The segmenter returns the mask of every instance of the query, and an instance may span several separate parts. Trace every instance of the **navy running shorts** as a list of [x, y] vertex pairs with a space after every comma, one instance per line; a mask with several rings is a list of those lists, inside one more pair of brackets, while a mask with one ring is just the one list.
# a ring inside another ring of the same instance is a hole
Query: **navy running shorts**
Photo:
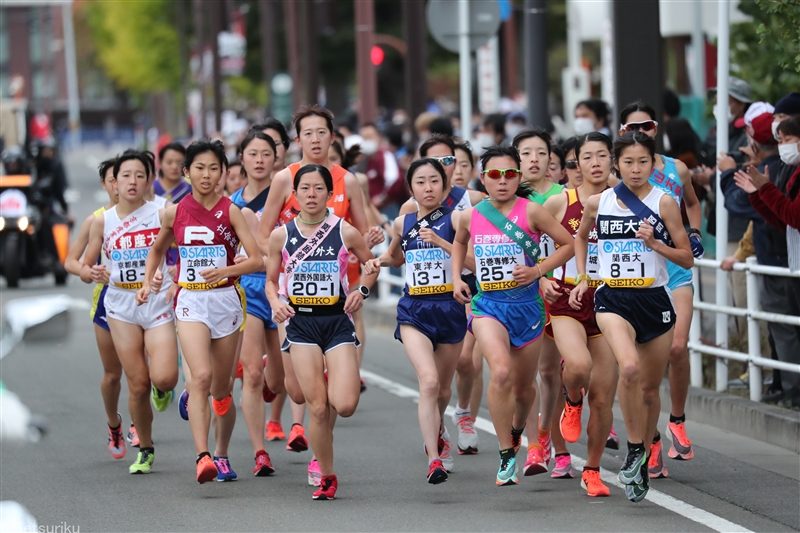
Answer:
[[646, 343], [666, 333], [674, 326], [676, 317], [671, 293], [667, 287], [641, 288], [613, 288], [603, 285], [595, 291], [595, 313], [615, 313], [631, 324], [636, 334], [636, 342], [640, 344]]
[[349, 316], [345, 314], [325, 315], [315, 316], [311, 314], [297, 312], [289, 320], [286, 327], [286, 338], [281, 349], [289, 354], [293, 344], [321, 347], [323, 355], [340, 346], [349, 344], [357, 347], [359, 343], [356, 334], [354, 324]]
[[397, 308], [397, 326], [394, 337], [402, 342], [400, 331], [400, 325], [408, 325], [414, 327], [430, 340], [435, 351], [439, 344], [457, 344], [464, 340], [466, 334], [467, 320], [463, 304], [461, 304], [452, 297], [452, 292], [445, 295], [433, 297], [404, 296], [400, 298]]

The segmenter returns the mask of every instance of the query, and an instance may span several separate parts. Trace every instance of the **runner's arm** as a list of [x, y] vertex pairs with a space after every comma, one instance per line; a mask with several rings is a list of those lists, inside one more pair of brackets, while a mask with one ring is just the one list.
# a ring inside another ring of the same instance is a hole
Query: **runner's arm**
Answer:
[[364, 196], [357, 179], [352, 173], [348, 172], [344, 177], [346, 193], [350, 202], [349, 213], [352, 225], [363, 235], [369, 231], [369, 227], [364, 202]]
[[82, 267], [80, 260], [81, 256], [85, 250], [89, 239], [90, 230], [93, 222], [96, 217], [92, 213], [82, 224], [75, 240], [70, 247], [64, 264], [66, 271], [75, 276], [80, 276]]
[[392, 225], [391, 238], [390, 244], [388, 250], [378, 258], [381, 266], [390, 266], [398, 268], [404, 263], [404, 256], [401, 247], [401, 236], [403, 220], [404, 217], [398, 217]]
[[576, 265], [577, 274], [586, 274], [586, 269], [588, 250], [588, 240], [591, 229], [595, 224], [600, 196], [596, 195], [590, 197], [585, 206], [581, 223], [574, 239], [574, 245]]
[[661, 217], [673, 241], [674, 247], [670, 247], [655, 238], [651, 244], [645, 243], [648, 247], [674, 263], [684, 268], [689, 269], [693, 267], [694, 263], [694, 258], [689, 240], [683, 226], [680, 210], [677, 204], [667, 195], [661, 197], [660, 205]]
[[[464, 261], [464, 268], [474, 273], [475, 271], [475, 262], [474, 251], [470, 243], [468, 243], [467, 250]], [[466, 218], [464, 212], [460, 211], [454, 211], [451, 216], [454, 228], [457, 232], [460, 225], [468, 222], [469, 219]], [[444, 241], [447, 246], [444, 250], [453, 257], [453, 244]], [[461, 270], [453, 270], [453, 272], [457, 273], [461, 272]]]
[[468, 193], [470, 200], [471, 204], [474, 206], [483, 200], [486, 196], [479, 191], [471, 190], [468, 189], [467, 193]]
[[269, 247], [267, 259], [267, 278], [265, 289], [267, 298], [273, 311], [273, 319], [277, 322], [283, 322], [288, 317], [294, 314], [292, 307], [280, 300], [279, 293], [279, 288], [281, 269], [283, 261], [283, 248], [286, 238], [286, 231], [285, 227], [279, 227], [272, 232], [269, 239]]
[[[249, 230], [255, 241], [257, 237], [259, 221], [255, 214], [251, 209], [245, 207], [240, 209]], [[266, 261], [259, 248], [259, 254], [262, 258], [263, 269], [259, 271], [265, 271], [266, 265]], [[244, 255], [237, 255], [234, 261], [240, 262], [246, 259]]]
[[[373, 259], [374, 256], [365, 243], [363, 237], [357, 229], [353, 226], [342, 220], [342, 233], [344, 244], [358, 259], [362, 265]], [[371, 288], [374, 284], [378, 276], [379, 270], [368, 274], [363, 274], [361, 278], [361, 285]]]
[[243, 275], [258, 272], [263, 268], [263, 260], [261, 256], [259, 248], [244, 216], [239, 208], [231, 203], [229, 213], [231, 224], [240, 242], [247, 253], [247, 259], [237, 264], [219, 269], [221, 275], [224, 272], [223, 278], [228, 277], [239, 277]]
[[685, 203], [688, 220], [692, 228], [699, 229], [702, 223], [702, 213], [700, 203], [692, 184], [692, 180], [691, 173], [687, 166], [681, 161], [675, 160], [676, 165], [683, 189], [683, 200]]
[[[467, 208], [460, 216], [459, 222], [454, 239], [451, 257], [452, 261], [451, 265], [453, 273], [460, 273], [463, 269], [466, 262], [467, 251], [470, 243], [470, 223], [473, 208]], [[467, 304], [471, 299], [471, 293], [467, 284], [462, 280], [460, 275], [453, 275], [453, 286], [454, 298], [462, 304]]]
[[541, 205], [532, 202], [528, 204], [527, 212], [529, 224], [532, 230], [537, 230], [546, 233], [554, 241], [557, 246], [556, 251], [538, 265], [539, 269], [542, 273], [546, 273], [558, 267], [563, 265], [574, 256], [574, 239], [564, 227]]
[[173, 206], [165, 209], [161, 228], [156, 239], [147, 256], [143, 286], [149, 289], [151, 281], [156, 273], [160, 271], [161, 264], [167, 251], [175, 240], [173, 227], [177, 210], [177, 206]]
[[98, 275], [100, 270], [105, 270], [105, 265], [97, 265], [98, 260], [102, 249], [104, 229], [104, 217], [96, 217], [91, 225], [83, 261], [79, 275], [82, 281], [86, 283], [99, 282], [99, 277]]
[[418, 207], [416, 203], [413, 198], [409, 198], [400, 208], [399, 215], [403, 215], [412, 213], [416, 213], [418, 211]]
[[269, 251], [270, 235], [278, 222], [282, 208], [286, 201], [290, 197], [292, 189], [291, 171], [287, 168], [277, 173], [271, 184], [270, 192], [267, 198], [258, 227], [258, 231], [256, 237], [256, 241], [262, 255], [267, 255]]

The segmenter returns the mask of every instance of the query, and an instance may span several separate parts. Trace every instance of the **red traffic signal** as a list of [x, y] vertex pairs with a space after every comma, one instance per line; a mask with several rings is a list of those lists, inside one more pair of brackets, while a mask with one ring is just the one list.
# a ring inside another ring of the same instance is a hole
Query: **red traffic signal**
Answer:
[[370, 58], [373, 65], [377, 66], [381, 65], [385, 57], [385, 53], [381, 47], [376, 45], [372, 47], [370, 54]]

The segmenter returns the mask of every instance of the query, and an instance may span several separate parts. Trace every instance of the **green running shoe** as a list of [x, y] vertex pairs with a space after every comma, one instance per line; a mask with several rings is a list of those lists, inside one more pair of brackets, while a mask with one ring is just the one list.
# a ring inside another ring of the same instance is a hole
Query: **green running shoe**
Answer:
[[[631, 485], [636, 484], [641, 485], [648, 476], [647, 465], [647, 459], [646, 452], [643, 446], [640, 448], [629, 450], [623, 465], [618, 475], [619, 481], [626, 485]], [[644, 467], [644, 475], [642, 472]]]
[[152, 452], [139, 450], [136, 461], [129, 467], [129, 472], [132, 474], [149, 474], [154, 461], [154, 455]]
[[501, 454], [501, 460], [496, 479], [496, 485], [501, 486], [514, 485], [518, 483], [518, 469], [516, 459], [516, 457], [510, 453], [506, 455]]
[[161, 391], [154, 386], [152, 386], [151, 398], [154, 406], [157, 411], [162, 412], [166, 410], [171, 402], [173, 394], [172, 391], [165, 392]]

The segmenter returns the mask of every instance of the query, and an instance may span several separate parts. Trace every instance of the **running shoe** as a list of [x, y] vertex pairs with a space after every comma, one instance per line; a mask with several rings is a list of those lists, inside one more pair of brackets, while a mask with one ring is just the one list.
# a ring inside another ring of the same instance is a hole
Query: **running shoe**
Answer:
[[208, 455], [204, 455], [197, 463], [196, 468], [196, 479], [201, 484], [217, 479], [219, 473], [212, 458]]
[[309, 445], [308, 441], [305, 435], [305, 430], [301, 424], [293, 424], [291, 428], [288, 442], [286, 448], [287, 450], [299, 453], [308, 450]]
[[266, 423], [265, 430], [265, 439], [268, 441], [273, 441], [284, 440], [286, 436], [282, 428], [281, 422], [271, 421], [271, 420]]
[[[265, 403], [271, 403], [278, 395], [272, 391], [267, 384], [265, 377], [264, 382], [262, 389], [262, 397]], [[266, 366], [266, 359], [265, 357], [264, 362]]]
[[139, 447], [140, 443], [137, 430], [132, 423], [129, 430], [127, 435], [127, 439], [132, 447]]
[[534, 444], [535, 445], [529, 445], [527, 452], [527, 459], [523, 469], [523, 476], [530, 476], [548, 472], [547, 471], [547, 466], [544, 459], [542, 449]]
[[459, 455], [470, 455], [478, 453], [478, 436], [474, 426], [474, 421], [468, 413], [458, 418], [455, 413], [452, 416], [452, 421], [458, 428], [457, 446]]
[[668, 452], [670, 458], [678, 460], [689, 460], [693, 458], [694, 454], [692, 446], [692, 442], [688, 438], [685, 431], [684, 422], [674, 423], [670, 422], [668, 425], [668, 430], [667, 434], [672, 443]]
[[451, 453], [452, 447], [449, 434], [445, 426], [444, 429], [440, 436], [440, 441], [441, 450], [439, 454], [443, 465], [447, 472], [452, 473], [454, 470], [454, 461]]
[[552, 460], [553, 449], [552, 448], [552, 440], [549, 432], [546, 438], [537, 437], [538, 441], [542, 448], [542, 453], [545, 463], [548, 467]]
[[628, 485], [643, 483], [643, 478], [647, 478], [647, 471], [642, 472], [643, 468], [647, 462], [645, 449], [641, 448], [633, 451], [629, 450], [623, 465], [618, 475], [619, 482]]
[[308, 465], [308, 484], [312, 486], [319, 487], [321, 483], [322, 474], [317, 459], [312, 459]]
[[664, 478], [668, 477], [668, 472], [663, 463], [662, 450], [662, 440], [659, 441], [650, 445], [650, 456], [648, 460], [648, 472], [650, 478]]
[[154, 462], [154, 453], [147, 450], [139, 450], [136, 461], [129, 467], [129, 472], [132, 474], [148, 474], [151, 472], [151, 468]]
[[225, 415], [228, 411], [232, 403], [232, 395], [230, 394], [221, 400], [217, 400], [212, 397], [212, 406], [215, 414], [221, 417]]
[[570, 479], [574, 477], [574, 472], [571, 463], [571, 454], [558, 454], [555, 458], [555, 463], [554, 468], [551, 473], [551, 478], [568, 478]]
[[605, 448], [617, 450], [619, 449], [620, 442], [618, 437], [612, 425], [608, 438], [605, 445]]
[[219, 482], [228, 482], [237, 480], [237, 474], [232, 470], [228, 457], [216, 457], [212, 460], [218, 472], [216, 479]]
[[333, 474], [328, 476], [323, 476], [318, 490], [313, 493], [312, 499], [317, 500], [331, 500], [335, 499], [335, 496], [338, 485], [337, 477]]
[[582, 474], [581, 487], [586, 490], [589, 497], [610, 497], [610, 489], [602, 482], [599, 471], [591, 470], [584, 470]]
[[635, 503], [641, 502], [645, 497], [649, 489], [649, 478], [644, 464], [640, 469], [641, 473], [642, 481], [641, 483], [636, 483], [625, 486], [626, 497], [631, 501]]
[[151, 389], [151, 394], [152, 402], [154, 407], [157, 411], [161, 412], [165, 411], [168, 407], [172, 399], [173, 393], [172, 391], [165, 392], [158, 389], [153, 385]]
[[184, 389], [179, 399], [179, 413], [182, 419], [187, 421], [189, 420], [188, 407], [188, 403], [189, 395], [188, 391]]
[[496, 479], [496, 485], [501, 486], [514, 485], [518, 483], [518, 470], [516, 458], [513, 454], [509, 454], [505, 457], [501, 455], [500, 464]]
[[126, 448], [125, 439], [122, 433], [121, 425], [122, 421], [121, 417], [118, 413], [120, 423], [116, 429], [108, 428], [108, 449], [111, 455], [116, 459], [122, 459], [126, 454]]
[[429, 470], [427, 475], [427, 479], [429, 484], [439, 484], [445, 482], [448, 478], [448, 474], [440, 459], [436, 459], [430, 462]]
[[255, 459], [254, 476], [259, 477], [264, 477], [274, 473], [275, 470], [271, 462], [270, 458], [268, 454], [265, 450], [261, 450], [256, 454]]
[[571, 404], [569, 400], [565, 401], [565, 406], [560, 419], [560, 427], [562, 435], [565, 441], [572, 443], [577, 442], [580, 436], [582, 427], [581, 418], [583, 403], [583, 396], [581, 396], [580, 403], [576, 406]]

